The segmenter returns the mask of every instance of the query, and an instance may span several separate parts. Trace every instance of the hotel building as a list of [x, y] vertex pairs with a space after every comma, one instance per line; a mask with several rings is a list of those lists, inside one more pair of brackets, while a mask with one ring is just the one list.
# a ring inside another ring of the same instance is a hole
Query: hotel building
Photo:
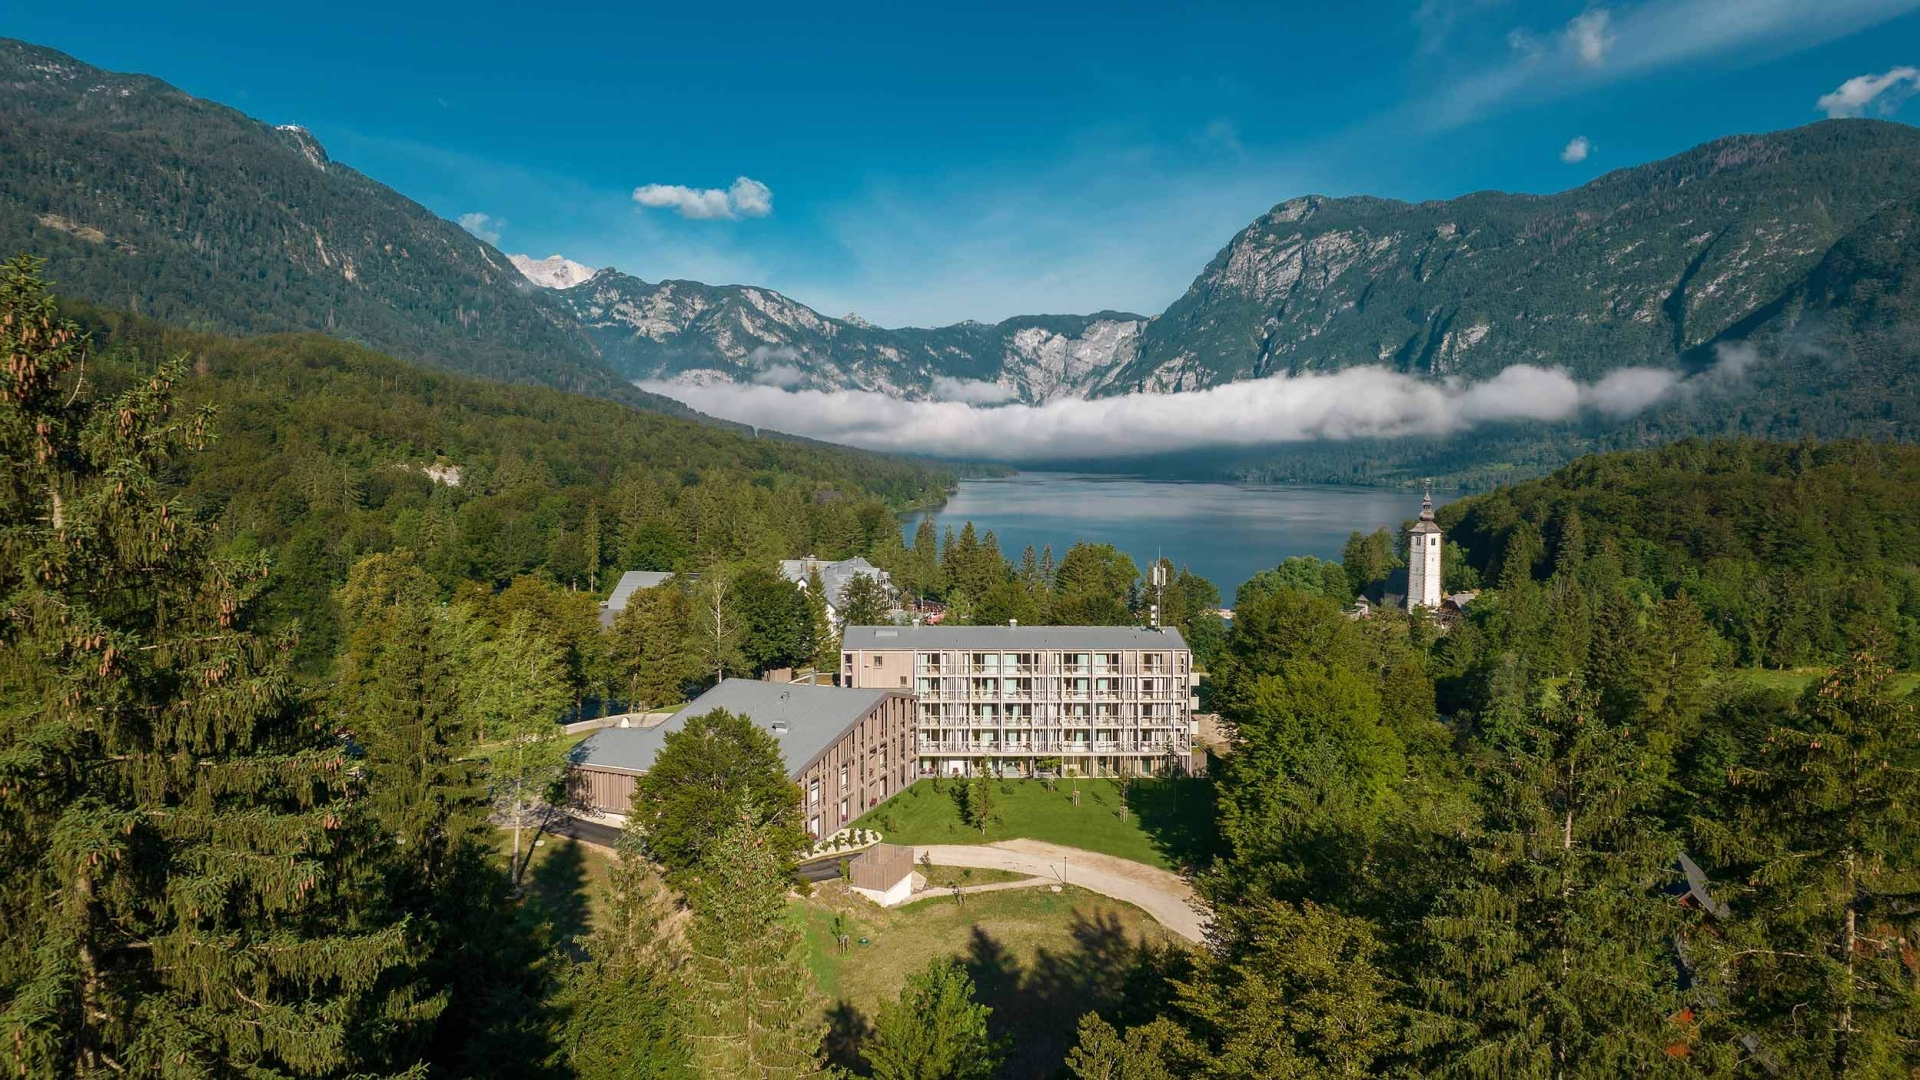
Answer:
[[965, 776], [983, 759], [999, 775], [1029, 776], [1055, 758], [1062, 773], [1083, 775], [1162, 774], [1184, 770], [1190, 758], [1194, 728], [1192, 653], [1177, 630], [1133, 627], [1069, 626], [851, 626], [842, 633], [842, 686], [912, 693], [919, 775]]

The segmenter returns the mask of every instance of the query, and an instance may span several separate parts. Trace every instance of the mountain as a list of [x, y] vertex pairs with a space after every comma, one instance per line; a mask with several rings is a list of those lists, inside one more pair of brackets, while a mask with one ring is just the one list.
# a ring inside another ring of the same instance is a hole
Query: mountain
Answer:
[[532, 283], [550, 289], [570, 287], [590, 279], [594, 273], [593, 269], [556, 253], [544, 259], [536, 260], [524, 254], [510, 254], [508, 260]]
[[394, 191], [331, 159], [312, 134], [296, 126], [275, 127], [152, 78], [104, 71], [52, 50], [0, 38], [0, 253], [29, 252], [46, 259], [45, 275], [62, 293], [120, 307], [176, 325], [233, 333], [317, 330], [454, 371], [589, 393], [661, 411], [688, 414], [686, 407], [630, 387], [599, 358], [592, 342], [549, 292], [534, 287], [498, 250]]
[[882, 329], [854, 316], [833, 319], [772, 290], [748, 286], [715, 286], [689, 281], [649, 282], [609, 269], [553, 294], [581, 324], [608, 362], [633, 379], [755, 381], [795, 387], [868, 390], [904, 397], [959, 397], [982, 401], [1014, 399], [1033, 402], [1100, 392], [1111, 374], [1131, 362], [1146, 318], [1106, 311], [1084, 316], [1022, 316], [991, 325], [971, 322], [930, 329]]
[[1920, 197], [1920, 129], [1887, 122], [1842, 119], [1771, 134], [1720, 139], [1666, 160], [1610, 173], [1582, 187], [1550, 196], [1493, 193], [1415, 204], [1366, 197], [1289, 199], [1237, 234], [1175, 303], [1144, 330], [1134, 361], [1104, 384], [1107, 392], [1183, 390], [1249, 378], [1379, 364], [1427, 377], [1486, 377], [1516, 362], [1561, 366], [1586, 380], [1629, 365], [1698, 366], [1707, 347], [1800, 290], [1831, 249], [1886, 209]]

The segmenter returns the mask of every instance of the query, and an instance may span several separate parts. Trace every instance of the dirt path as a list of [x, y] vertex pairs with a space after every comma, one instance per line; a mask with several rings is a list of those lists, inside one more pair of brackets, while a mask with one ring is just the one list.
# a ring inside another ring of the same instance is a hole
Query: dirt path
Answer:
[[931, 845], [914, 847], [916, 861], [929, 857], [934, 864], [1006, 870], [1069, 883], [1136, 906], [1173, 931], [1195, 942], [1204, 940], [1204, 909], [1187, 882], [1171, 873], [1144, 864], [1087, 851], [1022, 838], [983, 845]]

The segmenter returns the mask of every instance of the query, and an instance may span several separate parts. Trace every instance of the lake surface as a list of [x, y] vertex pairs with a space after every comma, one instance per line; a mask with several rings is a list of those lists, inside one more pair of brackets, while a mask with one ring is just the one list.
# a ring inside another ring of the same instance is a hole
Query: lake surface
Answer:
[[1017, 563], [1024, 547], [1052, 545], [1056, 560], [1077, 540], [1111, 543], [1131, 555], [1144, 570], [1158, 553], [1214, 582], [1229, 605], [1239, 584], [1291, 554], [1337, 559], [1350, 533], [1397, 526], [1419, 513], [1419, 494], [1411, 491], [1308, 485], [1264, 485], [1169, 481], [1086, 474], [1026, 472], [1008, 478], [960, 481], [956, 494], [940, 509], [908, 515], [902, 528], [909, 543], [922, 517], [932, 516], [941, 531], [950, 523], [957, 532], [970, 519], [978, 531], [994, 530], [1002, 552]]

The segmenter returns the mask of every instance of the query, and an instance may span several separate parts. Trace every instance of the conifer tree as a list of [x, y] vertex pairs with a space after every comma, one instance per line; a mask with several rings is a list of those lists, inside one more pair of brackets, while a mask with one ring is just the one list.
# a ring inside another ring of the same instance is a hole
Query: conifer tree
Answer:
[[1670, 1061], [1666, 1049], [1680, 1037], [1669, 1020], [1681, 1009], [1670, 949], [1680, 910], [1661, 892], [1677, 852], [1652, 815], [1659, 778], [1629, 729], [1606, 720], [1594, 707], [1593, 695], [1575, 681], [1560, 687], [1502, 747], [1505, 759], [1490, 770], [1483, 834], [1466, 845], [1464, 878], [1440, 898], [1424, 925], [1428, 957], [1418, 980], [1432, 1011], [1417, 1028], [1416, 1047], [1440, 1048], [1449, 1068], [1473, 1077], [1643, 1076]]
[[300, 701], [287, 670], [291, 639], [263, 639], [249, 630], [249, 610], [269, 571], [262, 559], [214, 557], [212, 531], [160, 491], [157, 472], [210, 440], [210, 413], [177, 411], [174, 384], [186, 371], [184, 358], [164, 362], [115, 397], [95, 401], [85, 380], [87, 341], [57, 317], [29, 259], [0, 270], [0, 462], [0, 863], [0, 1061], [16, 1076], [314, 1076], [392, 1072], [391, 1046], [438, 1007], [417, 997], [408, 971], [418, 952], [405, 922], [383, 921], [363, 873], [370, 833], [354, 803], [345, 746]]
[[980, 830], [983, 836], [998, 818], [995, 806], [993, 788], [994, 780], [989, 771], [987, 759], [983, 758], [975, 762], [974, 773], [968, 784], [965, 801], [969, 824]]
[[822, 1069], [825, 1028], [800, 929], [783, 915], [790, 857], [782, 831], [742, 805], [739, 818], [706, 853], [687, 896], [693, 915], [688, 930], [690, 954], [684, 976], [685, 1032], [695, 1065], [703, 1076], [771, 1080], [818, 1075]]
[[562, 1057], [571, 1075], [581, 1080], [662, 1080], [694, 1075], [676, 1024], [673, 1002], [674, 978], [681, 959], [673, 938], [662, 930], [662, 920], [672, 901], [646, 862], [636, 836], [629, 830], [620, 840], [616, 860], [609, 872], [606, 909], [586, 943], [587, 957], [571, 967], [557, 999], [565, 1014]]
[[636, 591], [617, 619], [608, 643], [617, 677], [623, 678], [628, 710], [668, 705], [684, 700], [686, 684], [697, 676], [696, 660], [685, 646], [691, 632], [692, 604], [685, 590], [669, 585]]
[[1804, 1075], [1907, 1076], [1920, 1062], [1920, 989], [1914, 943], [1920, 934], [1920, 719], [1911, 700], [1897, 701], [1890, 692], [1888, 667], [1870, 647], [1808, 692], [1796, 716], [1782, 718], [1752, 755], [1732, 769], [1729, 807], [1693, 821], [1710, 857], [1723, 866], [1715, 896], [1731, 908], [1697, 948], [1727, 1009], [1721, 1040], [1752, 1034], [1772, 1063]]
[[987, 1023], [993, 1009], [976, 1001], [973, 979], [952, 957], [936, 957], [923, 969], [909, 976], [898, 998], [880, 1005], [872, 1035], [860, 1050], [877, 1080], [982, 1080], [995, 1074], [1005, 1047], [989, 1034]]

